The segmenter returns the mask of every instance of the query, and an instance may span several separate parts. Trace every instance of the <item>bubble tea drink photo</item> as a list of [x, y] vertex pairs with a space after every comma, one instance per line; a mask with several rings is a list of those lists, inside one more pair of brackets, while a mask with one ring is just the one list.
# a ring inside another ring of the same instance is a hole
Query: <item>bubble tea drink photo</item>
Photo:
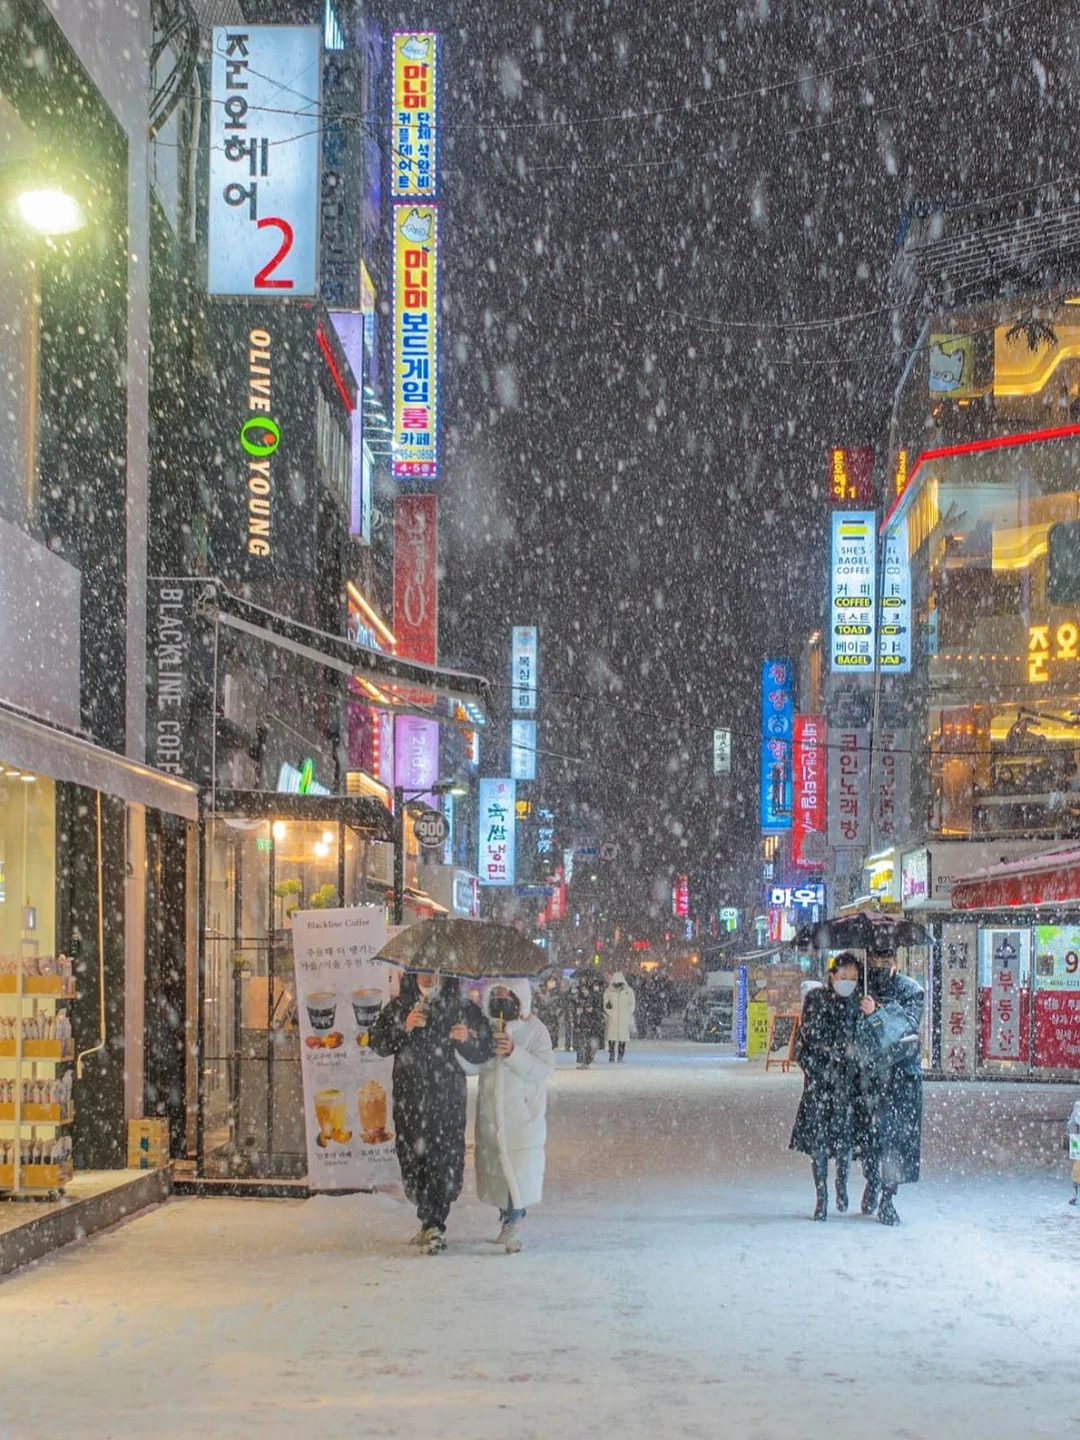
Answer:
[[330, 1143], [345, 1144], [351, 1137], [351, 1132], [346, 1129], [346, 1103], [344, 1094], [337, 1088], [325, 1088], [316, 1092], [314, 1099], [315, 1111], [319, 1131], [318, 1144], [324, 1148]]
[[394, 1136], [387, 1128], [388, 1098], [385, 1087], [377, 1081], [369, 1080], [358, 1089], [357, 1096], [358, 1114], [362, 1140], [366, 1144], [382, 1144], [393, 1140]]

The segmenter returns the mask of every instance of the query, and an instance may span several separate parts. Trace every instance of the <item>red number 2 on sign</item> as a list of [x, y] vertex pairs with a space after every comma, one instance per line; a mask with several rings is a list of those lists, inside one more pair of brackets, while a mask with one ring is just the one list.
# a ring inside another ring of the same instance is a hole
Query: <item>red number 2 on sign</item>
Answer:
[[264, 217], [257, 222], [257, 227], [261, 229], [271, 227], [278, 229], [282, 236], [282, 242], [277, 252], [256, 274], [253, 281], [255, 289], [291, 289], [295, 283], [290, 279], [273, 279], [269, 278], [289, 253], [292, 247], [294, 236], [293, 228], [287, 221], [278, 217]]

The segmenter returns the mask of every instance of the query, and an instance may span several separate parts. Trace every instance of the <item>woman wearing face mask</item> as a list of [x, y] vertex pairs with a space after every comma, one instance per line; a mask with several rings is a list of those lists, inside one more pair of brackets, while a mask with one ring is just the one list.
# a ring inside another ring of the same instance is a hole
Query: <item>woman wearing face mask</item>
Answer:
[[551, 1037], [546, 1025], [530, 1012], [531, 988], [527, 980], [497, 982], [488, 988], [484, 1007], [494, 1030], [494, 1058], [481, 1067], [476, 1122], [476, 1181], [479, 1200], [498, 1207], [502, 1226], [495, 1243], [503, 1245], [507, 1253], [518, 1253], [522, 1247], [517, 1227], [525, 1217], [527, 1207], [540, 1203], [545, 1164], [547, 1082], [555, 1065]]
[[837, 956], [825, 985], [810, 991], [804, 1000], [795, 1056], [804, 1074], [804, 1089], [789, 1147], [811, 1156], [816, 1195], [814, 1221], [825, 1221], [828, 1207], [828, 1158], [834, 1157], [836, 1169], [835, 1187], [837, 1212], [844, 1213], [848, 1207], [847, 1181], [852, 1147], [852, 1093], [854, 1037], [860, 1007], [857, 995], [860, 968], [857, 958], [848, 951]]
[[922, 987], [909, 977], [898, 973], [895, 957], [872, 957], [869, 963], [867, 994], [861, 1001], [856, 1036], [860, 1064], [855, 1107], [855, 1126], [866, 1182], [861, 1208], [864, 1214], [877, 1212], [878, 1221], [889, 1226], [900, 1223], [894, 1200], [899, 1184], [917, 1182], [920, 1174], [923, 1092], [920, 1033], [925, 999]]
[[416, 1206], [420, 1229], [413, 1239], [429, 1255], [446, 1249], [445, 1230], [449, 1209], [463, 1187], [467, 1096], [465, 1073], [458, 1062], [459, 1055], [476, 1066], [485, 1063], [494, 1052], [490, 1023], [477, 1005], [460, 997], [456, 983], [428, 974], [404, 975], [399, 996], [380, 1012], [370, 1032], [370, 1046], [381, 1056], [393, 1055], [393, 1107], [397, 1153], [406, 1195]]

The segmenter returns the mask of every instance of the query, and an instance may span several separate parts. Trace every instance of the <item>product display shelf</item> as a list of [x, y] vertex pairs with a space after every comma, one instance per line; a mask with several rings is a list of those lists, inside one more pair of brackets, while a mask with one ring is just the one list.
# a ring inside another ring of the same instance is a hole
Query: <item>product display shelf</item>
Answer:
[[[74, 978], [63, 974], [26, 974], [21, 959], [13, 973], [0, 974], [0, 1013], [14, 1020], [17, 1030], [16, 1038], [0, 1038], [0, 1079], [13, 1081], [15, 1100], [0, 1102], [0, 1196], [48, 1197], [60, 1193], [72, 1177], [72, 1164], [68, 1154], [56, 1161], [40, 1159], [40, 1152], [57, 1143], [58, 1134], [74, 1120], [74, 1107], [70, 1104], [22, 1100], [24, 1083], [33, 1089], [36, 1081], [51, 1083], [58, 1078], [58, 1070], [75, 1059], [74, 1041], [69, 1038], [28, 1038], [21, 1030], [24, 1021], [43, 1018], [50, 1022], [62, 1004], [76, 999]], [[20, 1159], [18, 1146], [28, 1144], [34, 1159]], [[16, 1154], [9, 1159], [13, 1146]]]

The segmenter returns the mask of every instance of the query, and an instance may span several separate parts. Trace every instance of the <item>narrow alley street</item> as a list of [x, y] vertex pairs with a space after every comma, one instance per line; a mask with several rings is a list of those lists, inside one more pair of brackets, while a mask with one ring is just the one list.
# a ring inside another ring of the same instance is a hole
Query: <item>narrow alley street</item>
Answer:
[[526, 1250], [514, 1258], [492, 1248], [496, 1217], [467, 1193], [451, 1216], [448, 1254], [422, 1258], [404, 1244], [415, 1225], [409, 1208], [385, 1196], [283, 1201], [179, 1199], [0, 1282], [0, 1321], [5, 1361], [0, 1381], [0, 1435], [6, 1440], [67, 1436], [468, 1436], [480, 1440], [596, 1434], [599, 1419], [610, 1436], [773, 1437], [978, 1437], [983, 1440], [1080, 1434], [1080, 1395], [1075, 1376], [1075, 1306], [1080, 1287], [1080, 1224], [1059, 1143], [1071, 1093], [1063, 1088], [928, 1085], [924, 1182], [899, 1194], [904, 1224], [894, 1232], [856, 1214], [809, 1224], [812, 1193], [806, 1160], [785, 1150], [800, 1082], [689, 1044], [638, 1045], [614, 1074], [603, 1061], [584, 1074], [561, 1062], [552, 1084], [546, 1201], [525, 1222]]

